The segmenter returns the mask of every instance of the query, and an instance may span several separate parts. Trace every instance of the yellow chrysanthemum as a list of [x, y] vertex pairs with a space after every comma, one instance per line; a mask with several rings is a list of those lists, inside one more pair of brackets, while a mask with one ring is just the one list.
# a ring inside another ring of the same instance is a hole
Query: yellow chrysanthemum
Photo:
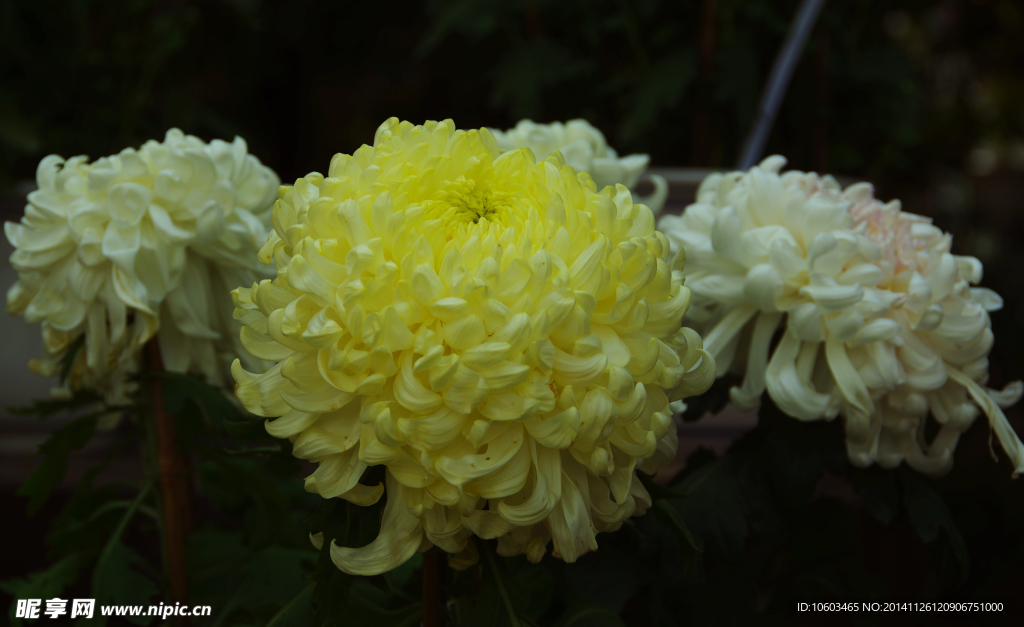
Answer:
[[29, 323], [41, 323], [46, 355], [29, 363], [34, 372], [50, 377], [60, 373], [67, 351], [81, 339], [85, 344], [74, 357], [62, 395], [81, 388], [100, 391], [110, 403], [126, 403], [128, 375], [137, 368], [141, 346], [157, 333], [166, 367], [177, 372], [198, 371], [217, 384], [225, 381], [231, 359], [238, 353], [237, 327], [227, 293], [233, 286], [249, 283], [267, 272], [255, 255], [268, 236], [269, 212], [280, 180], [249, 153], [244, 140], [205, 142], [171, 128], [163, 142], [149, 141], [137, 150], [130, 148], [91, 163], [81, 156], [65, 161], [56, 155], [44, 158], [37, 169], [38, 190], [30, 193], [22, 222], [5, 224], [5, 232], [15, 250], [10, 259], [20, 278], [7, 294], [7, 311], [24, 316]]
[[307, 480], [308, 490], [360, 504], [376, 503], [385, 488], [358, 483], [368, 466], [386, 465], [387, 505], [378, 539], [363, 548], [331, 547], [333, 561], [346, 573], [371, 574], [390, 570], [433, 544], [457, 556], [452, 564], [466, 565], [475, 558], [471, 535], [498, 539], [502, 555], [522, 554], [537, 562], [552, 539], [555, 556], [570, 562], [596, 548], [595, 533], [617, 529], [628, 516], [645, 512], [651, 500], [633, 472], [639, 466], [653, 471], [673, 455], [676, 443], [669, 401], [703, 391], [714, 377], [714, 365], [696, 333], [679, 325], [691, 297], [682, 282], [682, 255], [670, 266], [668, 240], [654, 229], [654, 216], [621, 185], [597, 193], [590, 177], [566, 166], [558, 152], [539, 164], [528, 149], [502, 153], [488, 129], [461, 131], [450, 120], [417, 126], [391, 118], [378, 129], [373, 145], [333, 158], [328, 178], [314, 172], [283, 190], [273, 212], [274, 231], [260, 255], [277, 265], [278, 278], [234, 291], [244, 344], [255, 357], [278, 363], [264, 374], [251, 374], [235, 363], [238, 397], [251, 412], [267, 417], [270, 434], [292, 440], [295, 455], [320, 465]]
[[[988, 312], [1002, 307], [1001, 298], [989, 289], [970, 286], [981, 280], [982, 267], [977, 258], [951, 255], [951, 238], [923, 217], [901, 211], [899, 200], [884, 204], [874, 198], [872, 186], [862, 183], [842, 189], [832, 177], [794, 171], [778, 174], [786, 160], [775, 155], [748, 171], [711, 175], [701, 184], [696, 201], [679, 217], [664, 217], [658, 225], [675, 244], [685, 247], [690, 256], [688, 284], [694, 292], [694, 305], [686, 319], [705, 334], [707, 350], [719, 360], [721, 375], [731, 369], [744, 374], [743, 384], [730, 391], [734, 405], [753, 410], [765, 390], [782, 411], [802, 421], [844, 417], [848, 454], [852, 463], [892, 468], [904, 461], [921, 472], [940, 475], [950, 469], [957, 440], [983, 410], [1014, 467], [1014, 475], [1024, 471], [1024, 448], [1000, 409], [1019, 400], [1023, 386], [1017, 381], [1000, 392], [985, 387], [993, 338]], [[929, 415], [939, 426], [934, 439], [925, 436]], [[773, 351], [772, 338], [780, 326], [785, 329]]]

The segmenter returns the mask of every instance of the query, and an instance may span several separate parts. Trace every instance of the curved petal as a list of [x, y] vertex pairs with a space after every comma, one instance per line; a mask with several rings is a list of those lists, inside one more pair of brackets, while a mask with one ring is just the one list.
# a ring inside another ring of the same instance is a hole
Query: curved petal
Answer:
[[388, 473], [386, 479], [386, 490], [388, 498], [382, 518], [380, 531], [376, 539], [366, 546], [358, 548], [341, 547], [332, 541], [330, 552], [332, 560], [337, 567], [348, 574], [368, 576], [377, 575], [391, 570], [403, 564], [415, 554], [424, 535], [419, 519], [412, 515], [402, 503], [398, 493], [399, 489], [397, 481]]

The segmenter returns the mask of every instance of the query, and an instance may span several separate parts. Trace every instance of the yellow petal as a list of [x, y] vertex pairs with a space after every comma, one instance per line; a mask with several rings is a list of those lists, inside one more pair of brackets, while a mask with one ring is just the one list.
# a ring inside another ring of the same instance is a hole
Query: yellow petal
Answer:
[[493, 367], [486, 369], [478, 369], [479, 374], [483, 377], [487, 389], [492, 392], [496, 392], [512, 388], [526, 381], [529, 377], [530, 369], [528, 365], [507, 361], [503, 361]]
[[550, 515], [550, 528], [554, 546], [552, 555], [566, 562], [573, 563], [583, 554], [597, 549], [594, 527], [589, 514], [589, 505], [577, 486], [563, 468], [561, 479], [562, 496]]
[[269, 420], [265, 421], [265, 427], [268, 433], [274, 437], [279, 438], [288, 438], [300, 433], [311, 425], [318, 419], [320, 414], [303, 412], [289, 408], [282, 415], [274, 420]]
[[541, 445], [554, 449], [565, 449], [572, 445], [580, 430], [580, 418], [579, 409], [571, 407], [552, 416], [542, 417], [524, 421], [524, 425], [530, 435]]
[[412, 351], [407, 350], [402, 353], [399, 372], [394, 383], [394, 395], [399, 404], [411, 411], [421, 414], [428, 413], [439, 407], [443, 403], [440, 395], [424, 386], [417, 378], [413, 371], [412, 361], [413, 357]]
[[355, 487], [366, 468], [366, 464], [359, 460], [357, 450], [353, 449], [343, 453], [329, 456], [321, 460], [316, 470], [312, 476], [316, 491], [324, 498], [333, 498], [350, 491]]
[[434, 365], [430, 367], [428, 379], [431, 388], [436, 391], [441, 391], [447, 388], [456, 374], [460, 365], [460, 361], [458, 356], [454, 354], [450, 354], [443, 357], [440, 357]]
[[579, 434], [572, 447], [581, 451], [592, 451], [597, 445], [606, 441], [616, 426], [618, 419], [618, 413], [617, 408], [613, 400], [604, 390], [598, 388], [589, 391], [580, 406], [579, 411]]
[[486, 396], [489, 390], [486, 382], [480, 374], [461, 363], [459, 363], [451, 379], [451, 383], [442, 395], [445, 404], [453, 410], [463, 414], [467, 414], [474, 410], [477, 406]]
[[561, 385], [573, 385], [586, 386], [595, 382], [605, 372], [608, 361], [607, 355], [599, 353], [586, 357], [578, 357], [564, 352], [556, 348], [553, 363], [554, 379]]
[[502, 517], [512, 523], [520, 527], [535, 525], [546, 519], [561, 498], [562, 487], [561, 478], [561, 457], [559, 451], [531, 442], [530, 451], [533, 467], [531, 474], [533, 478], [533, 486], [525, 488], [527, 496], [520, 500], [505, 499], [498, 503], [498, 510]]
[[280, 344], [264, 334], [258, 332], [247, 326], [243, 326], [240, 332], [240, 339], [243, 346], [246, 350], [254, 356], [260, 359], [277, 362], [282, 361], [296, 352], [290, 348]]
[[359, 548], [340, 547], [332, 541], [330, 552], [332, 560], [337, 567], [348, 574], [370, 576], [380, 574], [396, 568], [407, 561], [416, 551], [423, 537], [423, 530], [418, 519], [410, 514], [398, 497], [398, 484], [389, 472], [385, 481], [388, 499], [382, 518], [380, 531], [376, 539], [366, 546]]
[[236, 382], [236, 395], [241, 403], [251, 412], [257, 415], [265, 417], [275, 417], [284, 415], [289, 409], [282, 396], [281, 389], [283, 382], [280, 372], [280, 365], [276, 365], [264, 373], [258, 375], [249, 373], [242, 368], [240, 361], [236, 359], [232, 364], [232, 374]]
[[476, 510], [470, 516], [463, 518], [463, 523], [465, 527], [481, 538], [486, 540], [493, 539], [506, 534], [513, 530], [515, 526], [506, 520], [496, 512], [484, 510]]
[[469, 314], [470, 310], [467, 301], [461, 298], [451, 297], [445, 297], [429, 304], [429, 310], [432, 315], [441, 320], [447, 323], [453, 322]]
[[512, 392], [488, 393], [486, 400], [477, 408], [480, 413], [491, 420], [500, 421], [521, 420], [535, 414], [540, 406], [540, 401]]
[[353, 395], [336, 389], [328, 384], [317, 389], [308, 391], [283, 389], [280, 393], [282, 400], [289, 406], [300, 411], [315, 413], [322, 413], [331, 412], [341, 408], [353, 399]]
[[[531, 454], [528, 446], [520, 446], [518, 450], [499, 472], [465, 485], [463, 489], [468, 493], [477, 495], [482, 498], [491, 499], [508, 497], [518, 492], [526, 485], [531, 467]], [[467, 523], [467, 527], [474, 528]]]
[[399, 418], [398, 423], [398, 430], [404, 440], [422, 450], [439, 450], [446, 446], [461, 433], [466, 417], [462, 414], [453, 411], [446, 406], [441, 406], [430, 414]]
[[379, 501], [384, 492], [384, 484], [380, 483], [375, 486], [368, 486], [358, 483], [350, 490], [338, 496], [358, 506], [369, 506], [374, 504]]
[[502, 435], [489, 443], [483, 453], [474, 453], [459, 455], [455, 457], [443, 456], [438, 459], [436, 463], [437, 472], [450, 483], [457, 486], [461, 486], [486, 476], [502, 468], [518, 451], [522, 445], [524, 436], [522, 426], [513, 423]]
[[327, 317], [326, 310], [321, 310], [311, 318], [306, 329], [302, 333], [302, 338], [313, 347], [320, 349], [328, 349], [337, 344], [338, 340], [343, 336], [345, 332], [337, 322]]
[[486, 330], [483, 321], [479, 316], [471, 314], [457, 319], [444, 325], [444, 338], [446, 343], [454, 349], [459, 350], [465, 350], [478, 345], [486, 339]]
[[478, 371], [493, 367], [499, 364], [508, 356], [511, 349], [511, 345], [507, 343], [497, 342], [484, 342], [484, 343], [474, 346], [464, 351], [461, 355], [462, 362], [468, 366]]

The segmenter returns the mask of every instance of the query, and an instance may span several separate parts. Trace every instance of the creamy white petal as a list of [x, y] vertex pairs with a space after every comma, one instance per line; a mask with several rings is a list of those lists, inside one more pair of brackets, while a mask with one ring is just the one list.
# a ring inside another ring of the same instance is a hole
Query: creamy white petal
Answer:
[[[702, 182], [695, 201], [679, 218], [665, 217], [659, 222], [670, 242], [687, 250], [687, 284], [694, 296], [686, 321], [706, 336], [706, 346], [720, 364], [719, 376], [728, 371], [746, 373], [744, 386], [731, 391], [734, 403], [743, 408], [755, 407], [760, 393], [760, 374], [764, 371], [764, 388], [781, 410], [800, 420], [828, 420], [843, 414], [849, 459], [860, 466], [877, 463], [889, 469], [905, 461], [915, 469], [932, 474], [948, 471], [959, 436], [979, 413], [964, 391], [970, 384], [953, 382], [951, 376], [978, 383], [987, 379], [987, 356], [995, 342], [987, 312], [999, 309], [1003, 302], [993, 291], [973, 286], [982, 279], [982, 265], [976, 258], [950, 255], [951, 237], [932, 225], [930, 219], [903, 212], [899, 202], [879, 203], [870, 184], [862, 183], [843, 190], [832, 177], [795, 171], [778, 172], [786, 160], [775, 156], [747, 172], [710, 175]], [[1018, 459], [1016, 435], [992, 408], [1018, 401], [1015, 385], [1002, 393], [973, 388], [971, 398], [984, 409], [1011, 458]], [[765, 313], [750, 321], [753, 311], [786, 313], [785, 331], [764, 369]], [[939, 435], [929, 447], [923, 436], [929, 420], [940, 424]], [[622, 438], [623, 447], [640, 446], [636, 438]]]

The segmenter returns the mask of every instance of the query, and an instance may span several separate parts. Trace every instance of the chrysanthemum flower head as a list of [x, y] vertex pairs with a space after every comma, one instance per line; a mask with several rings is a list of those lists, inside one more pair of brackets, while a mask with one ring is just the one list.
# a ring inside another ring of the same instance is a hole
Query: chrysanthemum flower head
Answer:
[[[951, 238], [922, 217], [901, 211], [899, 201], [883, 204], [874, 198], [871, 186], [863, 182], [843, 190], [832, 177], [794, 171], [778, 174], [786, 160], [775, 156], [746, 172], [710, 175], [701, 185], [696, 200], [680, 217], [664, 217], [659, 225], [669, 238], [688, 252], [688, 284], [694, 295], [688, 320], [705, 335], [705, 348], [717, 358], [721, 375], [730, 370], [744, 374], [743, 384], [730, 391], [734, 405], [753, 410], [765, 390], [782, 411], [802, 421], [844, 417], [848, 455], [854, 464], [894, 467], [903, 461], [923, 472], [940, 475], [951, 467], [956, 443], [982, 409], [1018, 473], [1024, 470], [1024, 449], [1000, 409], [1018, 400], [1024, 387], [1018, 381], [999, 392], [986, 388], [989, 352], [994, 342], [988, 314], [1003, 303], [992, 290], [971, 286], [981, 281], [982, 267], [977, 258], [951, 255]], [[928, 438], [928, 420], [938, 423], [937, 435]], [[781, 326], [778, 342], [772, 351], [773, 337]]]
[[[564, 123], [539, 124], [524, 118], [513, 128], [505, 131], [491, 129], [501, 150], [511, 150], [528, 147], [539, 161], [560, 150], [566, 163], [579, 172], [587, 172], [592, 178], [598, 190], [620, 184], [633, 189], [649, 165], [649, 156], [645, 154], [635, 154], [619, 157], [617, 153], [607, 142], [603, 133], [584, 119], [577, 119]], [[650, 175], [650, 180], [655, 190], [650, 196], [640, 199], [656, 216], [663, 209], [668, 193], [668, 185], [662, 176]]]
[[172, 128], [163, 142], [149, 141], [137, 150], [129, 148], [89, 164], [86, 157], [42, 159], [37, 171], [38, 190], [30, 193], [22, 222], [4, 224], [7, 237], [16, 250], [10, 258], [20, 278], [7, 294], [8, 312], [24, 316], [29, 323], [41, 323], [46, 356], [29, 364], [35, 372], [51, 377], [59, 373], [69, 350], [84, 340], [73, 361], [63, 393], [79, 389], [100, 390], [112, 404], [125, 402], [127, 375], [137, 367], [140, 346], [157, 334], [166, 367], [176, 371], [196, 370], [215, 382], [223, 381], [238, 339], [228, 292], [234, 286], [249, 283], [265, 270], [255, 257], [269, 228], [269, 214], [280, 180], [247, 151], [246, 143], [238, 137], [231, 143], [215, 140], [209, 144]]
[[274, 230], [260, 255], [276, 264], [278, 277], [235, 292], [242, 342], [255, 357], [278, 363], [262, 375], [234, 365], [238, 397], [250, 411], [269, 418], [268, 432], [292, 440], [294, 454], [319, 465], [307, 481], [307, 490], [361, 504], [377, 503], [386, 486], [359, 483], [367, 467], [386, 465], [387, 502], [378, 539], [363, 548], [331, 547], [332, 559], [346, 573], [371, 574], [390, 570], [433, 544], [456, 556], [454, 563], [465, 565], [476, 556], [470, 536], [496, 539], [502, 555], [525, 554], [536, 563], [553, 541], [553, 555], [570, 562], [596, 547], [595, 533], [617, 529], [628, 516], [642, 513], [651, 502], [634, 470], [653, 470], [672, 457], [676, 443], [669, 402], [704, 390], [714, 377], [714, 365], [696, 333], [679, 325], [691, 297], [647, 206], [635, 204], [622, 184], [597, 192], [590, 177], [566, 165], [559, 152], [538, 163], [529, 150], [500, 151], [490, 130], [457, 131], [452, 120], [415, 125], [392, 118], [379, 127], [373, 144], [333, 158], [327, 178], [314, 172], [282, 191], [273, 213]]

